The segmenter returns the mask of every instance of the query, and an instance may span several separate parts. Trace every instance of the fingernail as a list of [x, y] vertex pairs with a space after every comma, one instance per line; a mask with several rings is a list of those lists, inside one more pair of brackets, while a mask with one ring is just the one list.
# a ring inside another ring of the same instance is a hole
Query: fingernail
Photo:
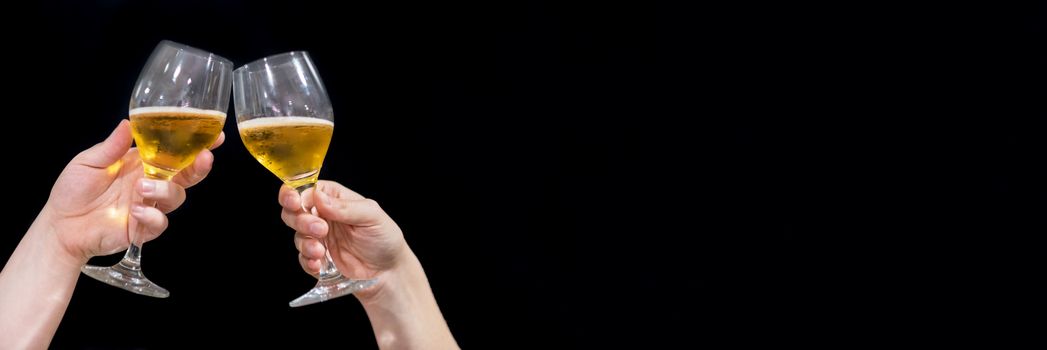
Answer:
[[143, 194], [150, 194], [154, 192], [156, 187], [156, 183], [150, 180], [143, 179], [142, 181], [141, 179], [141, 190]]
[[201, 151], [201, 153], [198, 157], [198, 158], [202, 158], [207, 164], [207, 165], [211, 165], [214, 161], [214, 157], [213, 153], [208, 150], [204, 149], [206, 150]]
[[132, 213], [137, 215], [143, 213], [145, 209], [145, 207], [139, 204], [133, 204], [131, 208]]
[[323, 233], [323, 224], [320, 222], [315, 222], [311, 224], [310, 224], [309, 228], [312, 233], [318, 235]]
[[283, 206], [289, 207], [293, 206], [293, 195], [291, 194], [286, 194], [288, 195], [281, 196], [281, 201]]

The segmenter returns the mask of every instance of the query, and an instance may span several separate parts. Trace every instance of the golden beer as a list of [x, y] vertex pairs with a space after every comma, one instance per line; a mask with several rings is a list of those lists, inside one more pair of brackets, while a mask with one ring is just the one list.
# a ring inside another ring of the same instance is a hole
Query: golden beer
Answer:
[[221, 133], [226, 116], [223, 112], [185, 107], [144, 107], [131, 110], [129, 114], [133, 135], [141, 157], [146, 175], [151, 178], [168, 180], [195, 160], [196, 155], [214, 143]]
[[244, 121], [238, 124], [240, 135], [247, 149], [260, 163], [290, 186], [295, 188], [316, 182], [333, 133], [334, 122], [328, 120], [304, 117], [264, 117]]

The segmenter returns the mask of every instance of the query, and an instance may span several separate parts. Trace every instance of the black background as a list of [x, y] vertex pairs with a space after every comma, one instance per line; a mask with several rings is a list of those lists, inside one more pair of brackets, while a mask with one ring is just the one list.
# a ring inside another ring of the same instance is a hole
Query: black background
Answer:
[[[848, 3], [696, 4], [537, 1], [454, 3], [205, 2], [51, 2], [8, 7], [4, 38], [5, 108], [10, 137], [3, 139], [11, 167], [5, 173], [12, 203], [0, 249], [11, 251], [46, 199], [53, 180], [72, 156], [103, 138], [126, 113], [126, 102], [141, 67], [158, 40], [167, 39], [210, 50], [239, 64], [290, 50], [309, 50], [331, 95], [339, 125], [322, 174], [379, 201], [399, 224], [425, 268], [442, 310], [459, 343], [466, 348], [566, 348], [632, 344], [742, 347], [760, 344], [841, 347], [982, 342], [994, 346], [1045, 342], [1040, 331], [1045, 299], [1044, 279], [1045, 141], [1044, 5], [997, 7]], [[250, 157], [227, 122], [227, 144], [216, 151], [215, 169], [171, 218], [170, 230], [143, 250], [148, 277], [172, 291], [170, 299], [142, 298], [82, 277], [53, 345], [59, 348], [153, 348], [205, 345], [204, 339], [249, 346], [289, 342], [374, 347], [365, 313], [353, 297], [293, 310], [285, 304], [314, 283], [298, 267], [290, 231], [278, 220], [277, 180]], [[94, 263], [116, 262], [117, 256], [93, 259]]]

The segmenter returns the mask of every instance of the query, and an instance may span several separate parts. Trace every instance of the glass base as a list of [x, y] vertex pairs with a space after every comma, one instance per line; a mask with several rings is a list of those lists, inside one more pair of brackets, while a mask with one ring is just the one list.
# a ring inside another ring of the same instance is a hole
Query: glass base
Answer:
[[122, 262], [109, 267], [104, 267], [88, 265], [83, 266], [81, 270], [86, 275], [113, 286], [121, 288], [134, 293], [159, 298], [167, 298], [170, 293], [165, 289], [155, 284], [146, 278], [140, 268], [134, 268], [126, 265]]
[[357, 291], [363, 290], [376, 284], [377, 279], [363, 280], [353, 280], [339, 274], [333, 277], [319, 280], [317, 284], [313, 289], [289, 303], [290, 307], [298, 307], [312, 304], [351, 294]]

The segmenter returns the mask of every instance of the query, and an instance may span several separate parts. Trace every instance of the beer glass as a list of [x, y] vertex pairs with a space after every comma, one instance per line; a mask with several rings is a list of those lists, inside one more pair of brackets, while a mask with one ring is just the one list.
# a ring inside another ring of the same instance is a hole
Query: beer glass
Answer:
[[[130, 100], [129, 115], [133, 136], [141, 159], [146, 178], [168, 181], [181, 170], [192, 164], [199, 153], [214, 143], [221, 133], [228, 108], [233, 62], [208, 52], [170, 41], [162, 41], [154, 50], [140, 74]], [[162, 298], [168, 297], [170, 292], [145, 278], [141, 268], [141, 223], [132, 225], [129, 219], [128, 231], [131, 243], [121, 262], [109, 267], [85, 265], [81, 271], [92, 278], [139, 294]], [[156, 206], [155, 200], [142, 200], [145, 206]]]
[[[334, 127], [332, 106], [314, 65], [306, 52], [297, 51], [270, 56], [237, 68], [234, 72], [234, 102], [239, 132], [242, 140], [248, 150], [263, 166], [301, 194], [315, 185], [332, 136]], [[350, 294], [373, 285], [375, 280], [353, 280], [341, 274], [335, 265], [328, 250], [319, 274], [319, 281], [312, 290], [289, 303], [291, 307], [303, 306]], [[311, 211], [306, 202], [303, 196], [302, 211]]]

